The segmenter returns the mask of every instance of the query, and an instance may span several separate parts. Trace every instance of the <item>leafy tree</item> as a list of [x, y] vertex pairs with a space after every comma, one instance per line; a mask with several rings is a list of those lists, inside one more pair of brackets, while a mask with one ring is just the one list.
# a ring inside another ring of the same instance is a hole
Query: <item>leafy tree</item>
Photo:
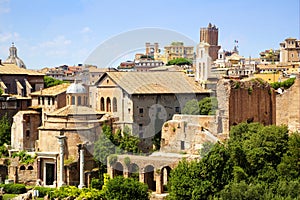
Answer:
[[278, 82], [270, 83], [271, 87], [273, 87], [275, 90], [281, 87], [285, 88], [283, 89], [287, 89], [289, 88], [294, 84], [295, 80], [295, 78], [290, 78], [282, 82]]
[[149, 199], [148, 189], [147, 185], [135, 180], [132, 178], [125, 178], [121, 176], [117, 176], [116, 178], [112, 179], [111, 179], [105, 184], [104, 195], [107, 200], [114, 200], [112, 199], [125, 200], [131, 199], [138, 200], [145, 200]]
[[168, 61], [166, 65], [168, 66], [171, 65], [180, 65], [178, 66], [185, 65], [191, 65], [192, 63], [192, 61], [188, 59], [184, 58], [178, 58]]
[[11, 138], [11, 126], [9, 122], [7, 114], [5, 114], [0, 120], [0, 146], [3, 146], [5, 144], [10, 144]]
[[204, 98], [199, 101], [199, 105], [200, 115], [215, 115], [216, 110], [218, 105], [217, 104], [217, 98], [215, 97], [206, 97]]
[[171, 172], [171, 176], [169, 182], [169, 195], [170, 199], [271, 199], [300, 199], [300, 182], [299, 178], [300, 166], [299, 162], [300, 156], [300, 133], [294, 133], [289, 137], [287, 126], [264, 126], [258, 123], [242, 123], [231, 128], [230, 134], [230, 138], [223, 144], [218, 143], [214, 145], [211, 151], [205, 156], [201, 160], [188, 162], [185, 160], [181, 161], [175, 169]]
[[63, 81], [53, 78], [49, 76], [44, 76], [44, 88], [46, 88], [58, 85], [64, 83], [66, 82], [64, 81]]
[[184, 107], [182, 111], [182, 114], [195, 115], [199, 115], [200, 113], [198, 103], [199, 102], [195, 99], [191, 99], [193, 100], [188, 101]]

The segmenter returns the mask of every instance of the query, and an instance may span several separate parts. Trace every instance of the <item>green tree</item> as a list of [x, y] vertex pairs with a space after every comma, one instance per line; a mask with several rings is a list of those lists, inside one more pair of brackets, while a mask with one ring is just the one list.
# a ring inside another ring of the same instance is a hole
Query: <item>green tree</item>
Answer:
[[44, 76], [44, 88], [46, 88], [58, 85], [66, 82], [64, 81], [62, 81], [48, 76]]
[[199, 105], [200, 115], [215, 115], [218, 104], [217, 102], [217, 98], [215, 97], [206, 97], [204, 98], [199, 101]]
[[182, 111], [182, 114], [195, 115], [199, 115], [200, 113], [198, 102], [196, 99], [191, 99], [193, 100], [188, 101], [185, 105]]
[[147, 185], [135, 180], [132, 178], [125, 178], [121, 176], [117, 176], [116, 178], [112, 179], [111, 179], [105, 184], [104, 195], [107, 200], [117, 200], [115, 199], [122, 200], [126, 200], [130, 199], [139, 200], [145, 200], [149, 199], [148, 189]]
[[11, 138], [11, 126], [9, 122], [7, 114], [5, 114], [0, 120], [0, 146], [3, 146], [5, 144], [10, 144]]
[[171, 65], [179, 65], [177, 66], [186, 65], [192, 65], [192, 61], [188, 59], [184, 58], [178, 58], [168, 61], [166, 65], [168, 66]]

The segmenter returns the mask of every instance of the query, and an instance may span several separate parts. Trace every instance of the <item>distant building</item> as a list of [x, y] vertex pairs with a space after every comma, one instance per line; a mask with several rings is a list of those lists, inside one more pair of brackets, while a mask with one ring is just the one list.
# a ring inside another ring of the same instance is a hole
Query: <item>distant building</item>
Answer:
[[208, 43], [210, 45], [209, 48], [209, 55], [212, 59], [214, 62], [218, 57], [218, 51], [220, 48], [220, 46], [218, 46], [218, 28], [210, 23], [209, 23], [208, 27], [200, 29], [200, 42]]
[[182, 42], [173, 42], [169, 45], [164, 47], [164, 54], [165, 52], [167, 59], [168, 57], [168, 61], [171, 60], [178, 58], [186, 58], [192, 60], [194, 59], [194, 47], [192, 46], [184, 46], [184, 43]]
[[280, 50], [275, 50], [271, 49], [269, 50], [265, 50], [265, 51], [260, 53], [260, 57], [262, 65], [263, 64], [274, 64], [279, 62], [280, 60]]
[[280, 61], [281, 63], [296, 62], [300, 62], [300, 40], [298, 40], [295, 38], [286, 38], [284, 42], [280, 43]]

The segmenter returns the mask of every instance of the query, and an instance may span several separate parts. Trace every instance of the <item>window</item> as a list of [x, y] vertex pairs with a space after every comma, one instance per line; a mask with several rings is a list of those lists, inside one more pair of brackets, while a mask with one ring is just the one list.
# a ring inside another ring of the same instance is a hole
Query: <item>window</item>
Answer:
[[48, 97], [48, 105], [51, 105], [51, 99], [52, 98]]
[[77, 97], [78, 105], [81, 105], [81, 96], [79, 96]]
[[114, 96], [113, 101], [113, 112], [117, 112], [117, 100]]
[[103, 111], [104, 111], [104, 99], [105, 98], [101, 97], [100, 104], [100, 110]]
[[179, 146], [181, 146], [181, 150], [184, 150], [185, 148], [185, 142], [183, 141], [181, 141], [181, 145]]
[[109, 97], [106, 99], [106, 110], [107, 112], [111, 112], [111, 101]]
[[75, 97], [73, 95], [71, 98], [71, 105], [75, 105]]
[[26, 132], [26, 138], [29, 138], [30, 136], [30, 131], [28, 129]]
[[180, 112], [180, 107], [175, 107], [175, 112], [178, 113]]

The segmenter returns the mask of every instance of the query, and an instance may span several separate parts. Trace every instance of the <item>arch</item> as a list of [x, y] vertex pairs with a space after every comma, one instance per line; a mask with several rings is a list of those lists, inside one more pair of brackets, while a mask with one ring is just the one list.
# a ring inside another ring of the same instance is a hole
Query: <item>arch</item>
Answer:
[[139, 181], [139, 166], [137, 164], [133, 163], [131, 163], [128, 168], [128, 177], [130, 177], [138, 181]]
[[123, 165], [119, 162], [115, 163], [115, 164], [113, 168], [113, 177], [119, 176], [123, 176], [123, 172], [124, 170]]
[[107, 112], [111, 112], [111, 100], [108, 96], [106, 100], [106, 110]]
[[70, 105], [70, 96], [67, 96], [67, 105]]
[[22, 165], [21, 167], [20, 165], [20, 170], [25, 170], [26, 169], [24, 165]]
[[145, 173], [144, 174], [144, 183], [147, 184], [149, 189], [153, 191], [156, 191], [156, 183], [154, 175], [154, 167], [151, 165], [147, 165], [144, 169]]
[[117, 112], [117, 100], [115, 96], [113, 99], [113, 112]]
[[101, 97], [100, 102], [100, 111], [104, 111], [104, 106], [105, 108], [104, 103], [104, 99], [105, 98]]
[[81, 105], [81, 96], [78, 96], [77, 99], [77, 100], [78, 103], [76, 104]]
[[71, 105], [75, 105], [75, 96], [72, 96], [71, 99]]
[[167, 183], [169, 179], [171, 170], [172, 170], [171, 167], [167, 166], [164, 166], [161, 170], [161, 180], [160, 178], [161, 184], [160, 184], [162, 187], [162, 192], [168, 191], [167, 190]]
[[33, 165], [32, 167], [31, 165], [27, 167], [27, 170], [33, 170]]

